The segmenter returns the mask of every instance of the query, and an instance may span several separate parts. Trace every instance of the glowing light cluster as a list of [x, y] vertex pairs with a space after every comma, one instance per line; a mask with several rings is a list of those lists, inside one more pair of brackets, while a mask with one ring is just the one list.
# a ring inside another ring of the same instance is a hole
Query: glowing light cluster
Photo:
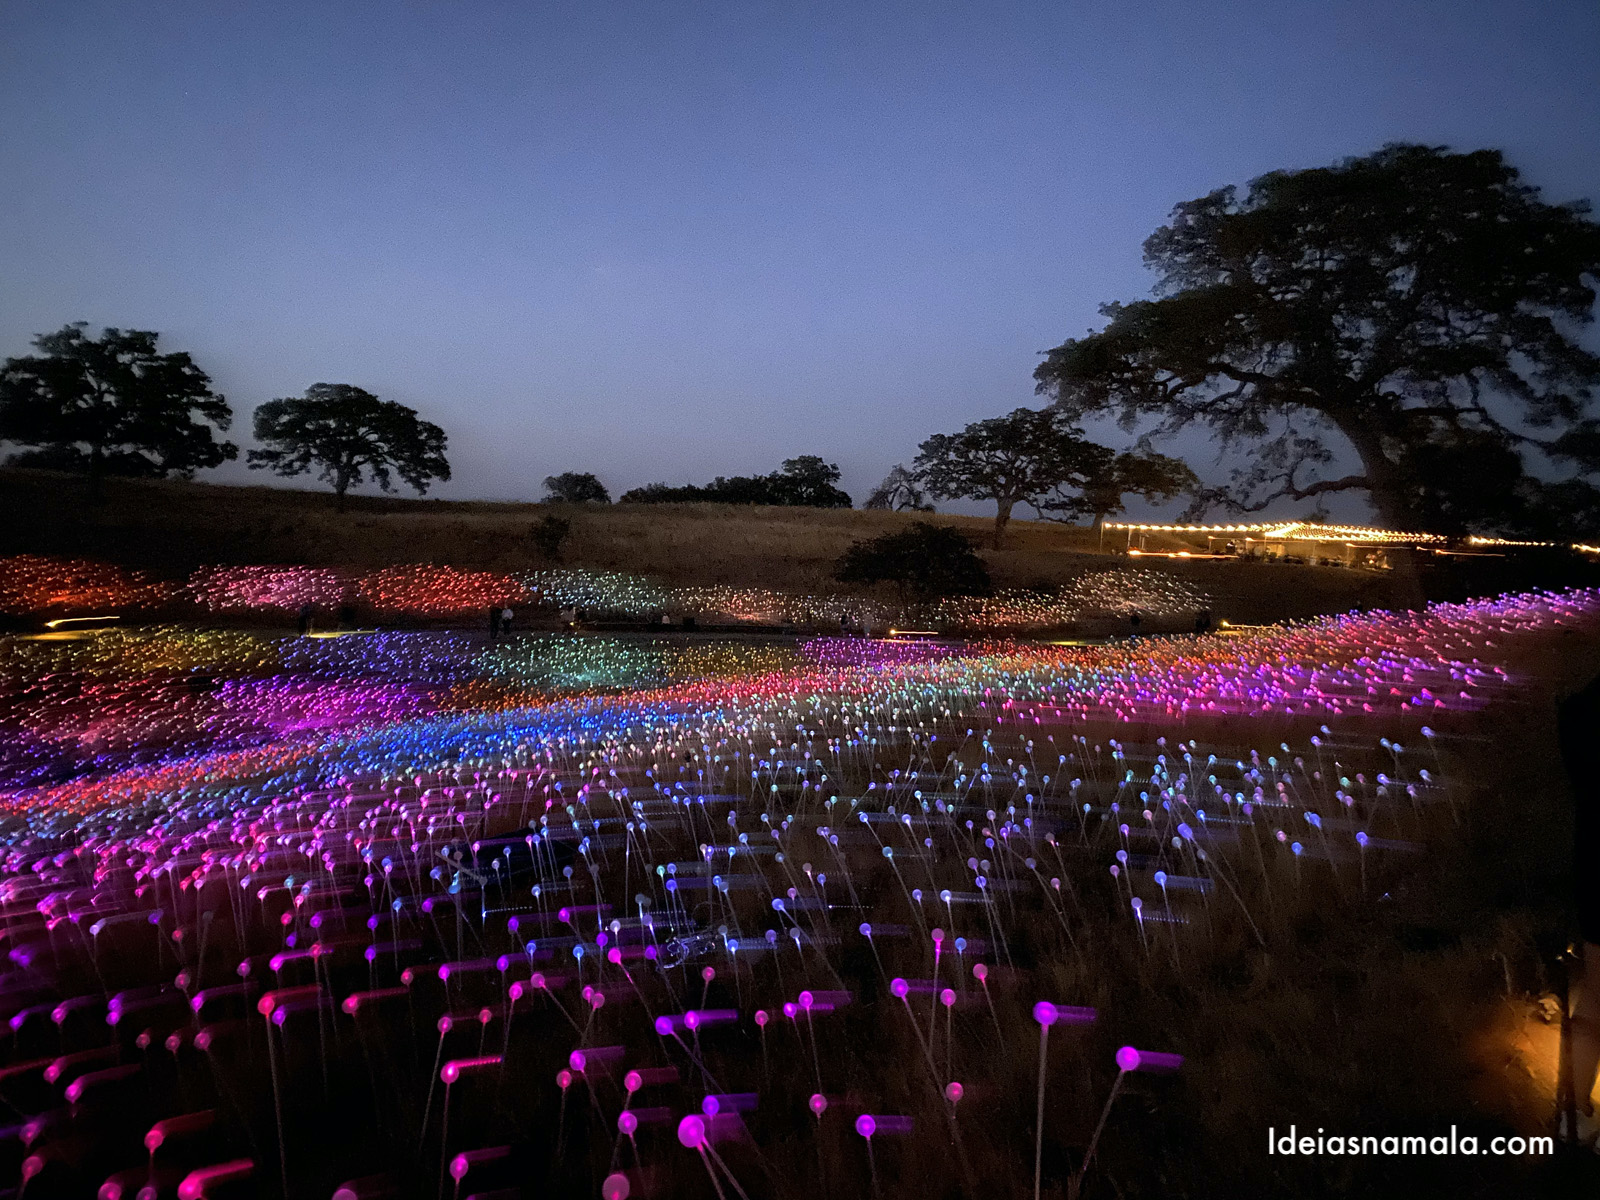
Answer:
[[169, 587], [140, 573], [103, 562], [32, 555], [0, 558], [0, 612], [14, 614], [99, 612], [156, 605], [166, 598]]
[[[456, 1104], [456, 1123], [417, 1121], [406, 1135], [459, 1183], [496, 1159], [458, 1130], [476, 1087], [501, 1140], [524, 1140], [552, 1163], [590, 1161], [562, 1138], [595, 1138], [596, 1157], [734, 1174], [715, 1142], [737, 1135], [800, 1171], [835, 1124], [873, 1141], [1007, 1138], [1005, 1106], [968, 1103], [1017, 1074], [992, 1047], [1082, 1037], [1094, 1087], [1182, 1070], [1184, 1046], [1118, 1045], [1142, 1014], [1118, 1012], [1116, 1038], [1038, 962], [1181, 976], [1191, 940], [1250, 934], [1296, 889], [1367, 895], [1369, 871], [1403, 871], [1395, 849], [1455, 803], [1435, 745], [1465, 714], [1516, 694], [1519, 664], [1600, 628], [1600, 591], [1516, 595], [1404, 614], [1372, 613], [1262, 629], [1098, 647], [815, 639], [797, 647], [731, 641], [689, 646], [668, 638], [524, 637], [490, 647], [463, 634], [392, 634], [316, 640], [173, 629], [103, 633], [72, 642], [0, 641], [1, 893], [11, 915], [7, 953], [35, 990], [13, 1020], [7, 1069], [41, 1072], [66, 1045], [76, 1005], [91, 1009], [94, 1042], [172, 1027], [184, 1056], [234, 1038], [210, 1064], [239, 1095], [271, 1092], [278, 1106], [316, 1105], [326, 1075], [344, 1079], [348, 1117]], [[139, 1110], [152, 1119], [193, 1111], [192, 1098], [152, 1070]], [[374, 1173], [362, 1138], [327, 1138], [349, 1179]], [[871, 1191], [865, 1156], [856, 1175], [831, 1181], [845, 1195]], [[182, 1010], [180, 1022], [121, 1018], [160, 1003]], [[578, 1087], [593, 1119], [562, 1126]], [[306, 1161], [292, 1124], [283, 1163]], [[363, 1070], [414, 1059], [429, 1072]], [[966, 1169], [958, 1153], [939, 1154], [953, 1180]], [[613, 1173], [607, 1194], [627, 1196], [627, 1176]], [[232, 1030], [265, 1018], [269, 1037]]]
[[347, 585], [340, 573], [328, 568], [300, 566], [214, 566], [198, 569], [189, 580], [185, 590], [196, 602], [210, 611], [263, 610], [297, 611], [304, 605], [326, 608], [338, 607], [346, 597]]
[[413, 564], [385, 568], [362, 576], [355, 585], [358, 596], [376, 611], [431, 616], [446, 616], [488, 609], [490, 605], [513, 605], [525, 603], [529, 598], [526, 586], [515, 578], [491, 572], [466, 570], [434, 564]]

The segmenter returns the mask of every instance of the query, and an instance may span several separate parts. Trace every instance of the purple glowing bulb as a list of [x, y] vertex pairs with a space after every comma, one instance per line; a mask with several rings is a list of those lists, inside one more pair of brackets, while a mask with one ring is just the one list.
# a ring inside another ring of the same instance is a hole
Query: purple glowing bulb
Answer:
[[891, 981], [890, 986], [891, 994], [900, 999], [904, 1000], [909, 991], [909, 986], [906, 980], [897, 976]]
[[815, 1116], [820, 1117], [827, 1108], [829, 1103], [827, 1097], [820, 1093], [813, 1093], [808, 1100], [808, 1106]]
[[1140, 1064], [1140, 1052], [1132, 1046], [1123, 1046], [1117, 1050], [1115, 1057], [1116, 1064], [1121, 1072], [1130, 1072], [1136, 1070]]
[[856, 1118], [855, 1129], [858, 1134], [865, 1139], [870, 1140], [876, 1129], [876, 1120], [869, 1114], [862, 1114]]
[[1042, 1026], [1048, 1026], [1054, 1024], [1059, 1018], [1059, 1008], [1053, 1003], [1046, 1000], [1040, 1000], [1033, 1006], [1032, 1015], [1036, 1022]]

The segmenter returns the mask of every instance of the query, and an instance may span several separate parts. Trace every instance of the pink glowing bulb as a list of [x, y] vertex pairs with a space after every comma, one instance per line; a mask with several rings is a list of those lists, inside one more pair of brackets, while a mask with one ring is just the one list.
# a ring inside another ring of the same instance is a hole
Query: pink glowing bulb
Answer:
[[643, 1078], [637, 1070], [629, 1070], [624, 1077], [624, 1084], [625, 1088], [630, 1094], [638, 1092], [643, 1087]]
[[890, 990], [892, 995], [903, 1000], [908, 994], [909, 990], [909, 986], [906, 980], [897, 976], [890, 982]]
[[798, 997], [798, 1001], [801, 1007], [809, 1012], [813, 1006], [814, 1002], [814, 995], [810, 990], [805, 990], [800, 993]]
[[869, 1114], [862, 1114], [856, 1119], [854, 1127], [857, 1133], [865, 1139], [870, 1139], [876, 1130], [877, 1124], [873, 1116]]
[[940, 996], [941, 1003], [948, 1008], [952, 1007], [956, 1001], [956, 994], [953, 989], [946, 988], [941, 991]]
[[754, 1016], [755, 1023], [760, 1027], [764, 1028], [768, 1022], [769, 1018], [768, 1013], [764, 1010], [757, 1010]]
[[601, 1191], [602, 1200], [627, 1200], [631, 1193], [631, 1185], [627, 1177], [619, 1171], [607, 1176], [602, 1184]]
[[1059, 1011], [1056, 1005], [1049, 1001], [1041, 1000], [1034, 1005], [1032, 1012], [1033, 1018], [1042, 1026], [1048, 1026], [1054, 1024], [1059, 1016]]
[[1137, 1070], [1140, 1064], [1141, 1058], [1140, 1052], [1132, 1046], [1123, 1046], [1116, 1051], [1115, 1060], [1120, 1070], [1126, 1072]]
[[623, 1111], [618, 1118], [618, 1130], [626, 1136], [632, 1137], [636, 1133], [638, 1125], [638, 1117], [630, 1111]]
[[954, 1104], [960, 1101], [964, 1094], [964, 1089], [962, 1084], [956, 1081], [950, 1081], [944, 1090], [945, 1097], [950, 1103]]
[[975, 978], [981, 983], [986, 983], [989, 972], [987, 966], [980, 962], [973, 965], [972, 972]]
[[571, 1086], [573, 1079], [572, 1073], [566, 1069], [562, 1069], [556, 1073], [556, 1081], [559, 1087], [564, 1091]]
[[827, 1097], [820, 1093], [813, 1093], [808, 1100], [808, 1107], [813, 1114], [819, 1117], [826, 1111], [829, 1103]]
[[681, 1120], [678, 1127], [677, 1134], [680, 1143], [687, 1148], [701, 1150], [707, 1141], [705, 1121], [699, 1116], [691, 1114]]
[[569, 1056], [569, 1065], [572, 1071], [577, 1074], [584, 1073], [587, 1063], [587, 1059], [584, 1053], [580, 1050], [574, 1050]]

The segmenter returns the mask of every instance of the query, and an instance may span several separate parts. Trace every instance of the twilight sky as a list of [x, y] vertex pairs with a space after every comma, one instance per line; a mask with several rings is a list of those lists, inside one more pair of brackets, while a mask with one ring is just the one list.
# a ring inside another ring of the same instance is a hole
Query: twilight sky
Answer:
[[[838, 460], [857, 499], [925, 436], [1030, 403], [1037, 354], [1096, 323], [1098, 303], [1147, 294], [1140, 244], [1177, 202], [1275, 168], [1320, 165], [1397, 140], [1502, 148], [1551, 201], [1600, 196], [1600, 8], [1590, 0], [1167, 3], [590, 0], [552, 3], [0, 0], [0, 356], [28, 352], [30, 336], [75, 320], [161, 330], [165, 349], [188, 349], [236, 407], [235, 439], [247, 444], [250, 408], [320, 381], [354, 383], [417, 408], [449, 431], [455, 479], [431, 495], [536, 499], [545, 474], [592, 469], [614, 489], [769, 470], [800, 452]], [[209, 477], [267, 482], [238, 463]], [[1211, 453], [1171, 446], [1214, 475]]]

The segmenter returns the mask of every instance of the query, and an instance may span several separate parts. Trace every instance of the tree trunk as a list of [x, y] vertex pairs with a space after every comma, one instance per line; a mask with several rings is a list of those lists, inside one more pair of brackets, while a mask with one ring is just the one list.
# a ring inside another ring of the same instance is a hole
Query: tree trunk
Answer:
[[90, 503], [97, 506], [103, 503], [103, 453], [100, 445], [95, 444], [91, 446], [88, 476], [88, 487]]
[[1010, 499], [997, 499], [997, 513], [995, 523], [993, 539], [993, 547], [998, 550], [1001, 545], [1001, 541], [1004, 530], [1010, 519], [1015, 501]]
[[[1357, 419], [1335, 422], [1357, 453], [1369, 482], [1369, 498], [1380, 526], [1399, 532], [1418, 532], [1414, 515], [1404, 496], [1402, 473], [1384, 452], [1378, 433]], [[1419, 552], [1412, 547], [1392, 547], [1385, 552], [1394, 574], [1396, 607], [1422, 609], [1427, 603], [1421, 577]]]
[[346, 512], [347, 504], [346, 498], [348, 486], [348, 481], [342, 478], [336, 483], [337, 511], [341, 513]]

